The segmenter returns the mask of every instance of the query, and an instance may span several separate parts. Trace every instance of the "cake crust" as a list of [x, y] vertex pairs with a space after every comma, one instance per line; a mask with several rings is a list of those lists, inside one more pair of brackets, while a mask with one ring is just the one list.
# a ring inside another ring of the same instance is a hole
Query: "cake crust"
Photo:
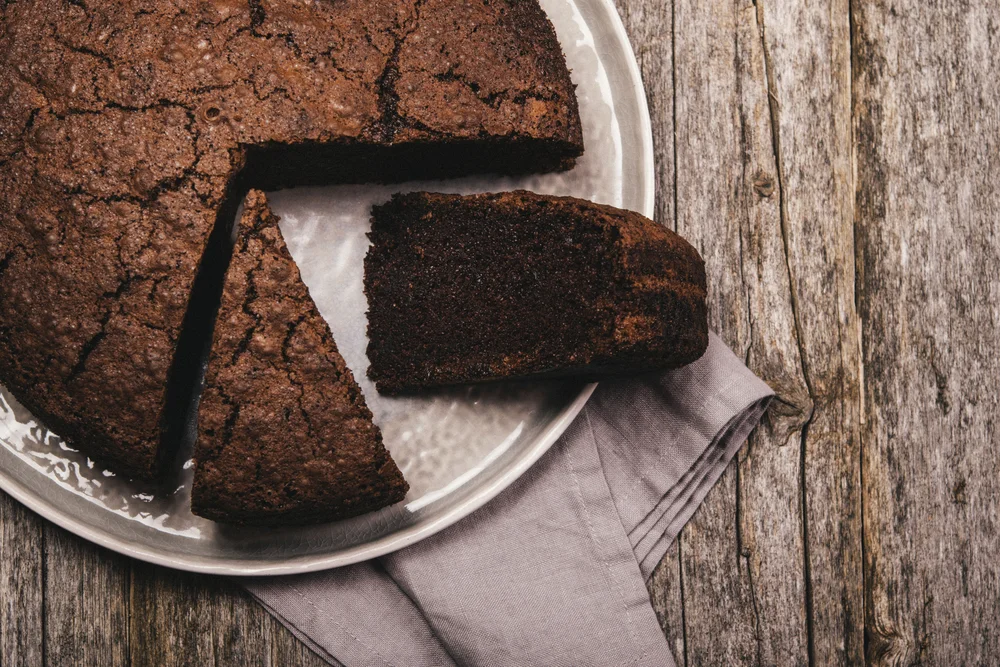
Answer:
[[333, 341], [329, 328], [317, 309], [281, 236], [277, 217], [270, 212], [264, 194], [253, 190], [245, 201], [234, 254], [228, 270], [201, 403], [192, 500], [193, 513], [221, 522], [248, 525], [283, 525], [326, 522], [372, 511], [402, 500], [408, 487], [384, 445], [360, 390]]
[[574, 92], [552, 28], [535, 2], [522, 0], [347, 0], [304, 4], [263, 0], [89, 1], [25, 0], [0, 4], [0, 380], [37, 416], [75, 446], [123, 475], [154, 480], [163, 460], [172, 404], [190, 380], [182, 331], [188, 304], [214, 230], [229, 224], [236, 205], [251, 185], [273, 188], [296, 184], [405, 179], [484, 171], [515, 172], [568, 168], [583, 148]]
[[389, 202], [373, 209], [370, 249], [365, 261], [365, 288], [369, 305], [369, 374], [380, 392], [394, 394], [458, 383], [544, 377], [571, 377], [594, 380], [611, 375], [641, 373], [678, 367], [698, 359], [708, 346], [705, 265], [695, 249], [679, 236], [639, 214], [568, 197], [552, 197], [519, 191], [471, 196], [419, 193], [394, 196]]

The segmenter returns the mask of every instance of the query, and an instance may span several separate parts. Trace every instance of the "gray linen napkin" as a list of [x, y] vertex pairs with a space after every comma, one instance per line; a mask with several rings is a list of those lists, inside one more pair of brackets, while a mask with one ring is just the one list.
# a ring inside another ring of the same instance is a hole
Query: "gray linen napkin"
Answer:
[[440, 534], [375, 561], [309, 575], [251, 580], [246, 587], [267, 609], [323, 658], [350, 666], [514, 665], [565, 666], [606, 665], [673, 666], [673, 660], [648, 598], [644, 582], [761, 417], [773, 393], [713, 334], [706, 355], [690, 366], [658, 376], [602, 382], [589, 403], [551, 450], [514, 484], [486, 506]]

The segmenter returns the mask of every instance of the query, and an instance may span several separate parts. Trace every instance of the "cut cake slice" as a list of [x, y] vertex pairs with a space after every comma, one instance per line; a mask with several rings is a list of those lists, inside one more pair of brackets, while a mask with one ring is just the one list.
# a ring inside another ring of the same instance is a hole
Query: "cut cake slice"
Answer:
[[470, 196], [423, 193], [402, 194], [373, 209], [371, 247], [365, 261], [365, 287], [369, 305], [369, 374], [380, 392], [398, 393], [451, 384], [524, 377], [576, 377], [587, 379], [675, 368], [698, 359], [708, 346], [705, 265], [695, 249], [680, 236], [636, 213], [573, 198], [546, 196], [521, 191]]
[[385, 447], [360, 390], [337, 348], [327, 324], [318, 311], [280, 234], [277, 217], [269, 210], [264, 193], [252, 190], [245, 201], [234, 252], [226, 277], [201, 404], [192, 503], [194, 514], [230, 524], [268, 525], [317, 523], [340, 519], [375, 510], [402, 500], [409, 487]]

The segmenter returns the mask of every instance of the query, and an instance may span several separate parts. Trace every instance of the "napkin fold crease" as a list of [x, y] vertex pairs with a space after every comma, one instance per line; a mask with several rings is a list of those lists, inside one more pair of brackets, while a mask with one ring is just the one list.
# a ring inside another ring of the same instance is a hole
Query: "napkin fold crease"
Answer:
[[712, 333], [707, 353], [692, 365], [657, 376], [603, 382], [579, 416], [543, 458], [490, 503], [441, 533], [380, 559], [325, 572], [244, 582], [249, 592], [300, 639], [331, 664], [395, 667], [537, 665], [548, 667], [596, 665], [674, 666], [673, 659], [648, 597], [645, 581], [760, 419], [773, 393]]

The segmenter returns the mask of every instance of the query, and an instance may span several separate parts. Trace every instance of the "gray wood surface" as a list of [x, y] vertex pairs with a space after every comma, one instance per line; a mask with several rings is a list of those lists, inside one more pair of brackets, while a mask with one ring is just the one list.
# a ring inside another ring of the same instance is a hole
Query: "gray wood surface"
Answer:
[[1000, 581], [997, 436], [1000, 321], [1000, 191], [996, 176], [1000, 161], [1000, 13], [995, 2], [928, 3], [905, 0], [891, 4], [864, 2], [854, 9], [854, 114], [858, 177], [856, 213], [864, 371], [861, 475], [867, 642], [869, 659], [877, 664], [949, 663], [994, 664], [1000, 661]]
[[[657, 216], [694, 242], [708, 262], [712, 325], [779, 394], [779, 400], [660, 565], [649, 584], [651, 598], [679, 664], [994, 664], [1000, 662], [1000, 537], [996, 378], [1000, 377], [1000, 189], [996, 176], [1000, 161], [1000, 8], [994, 0], [616, 0], [643, 71], [653, 121], [658, 183]], [[0, 498], [0, 665], [324, 664], [230, 582], [167, 571], [112, 555], [43, 522], [6, 497]]]

